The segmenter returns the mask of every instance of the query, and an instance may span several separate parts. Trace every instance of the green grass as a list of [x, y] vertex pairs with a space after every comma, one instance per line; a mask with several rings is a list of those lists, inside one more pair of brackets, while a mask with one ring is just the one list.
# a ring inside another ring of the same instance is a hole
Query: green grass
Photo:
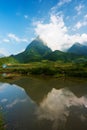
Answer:
[[4, 125], [4, 123], [1, 113], [0, 114], [0, 130], [5, 130]]
[[[13, 76], [16, 76], [17, 74], [22, 75], [31, 75], [29, 74], [37, 75], [42, 75], [57, 76], [57, 77], [64, 76], [62, 77], [66, 76], [79, 77], [87, 77], [87, 65], [86, 61], [85, 63], [78, 63], [80, 64], [76, 63], [68, 62], [66, 63], [59, 61], [54, 62], [50, 61], [44, 60], [40, 62], [32, 62], [28, 64], [8, 64], [7, 68], [4, 68], [4, 70], [1, 66], [0, 68], [0, 72], [2, 73], [6, 73], [5, 72], [8, 74], [10, 74], [8, 73], [13, 74]], [[8, 76], [11, 77], [11, 75]]]
[[4, 58], [0, 58], [0, 66], [2, 66], [4, 64], [16, 64], [17, 63], [18, 65], [18, 61], [12, 57], [2, 57]]

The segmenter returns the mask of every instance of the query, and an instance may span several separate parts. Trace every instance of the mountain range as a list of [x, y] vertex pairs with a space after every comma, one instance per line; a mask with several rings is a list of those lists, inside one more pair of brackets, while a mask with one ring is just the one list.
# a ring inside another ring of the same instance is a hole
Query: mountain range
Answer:
[[82, 62], [87, 61], [87, 46], [85, 45], [79, 44], [81, 43], [76, 43], [71, 46], [67, 51], [68, 52], [63, 52], [59, 50], [52, 51], [43, 40], [38, 37], [32, 41], [26, 48], [24, 51], [16, 55], [11, 55], [7, 60], [6, 58], [6, 62], [9, 58], [9, 63], [11, 58], [11, 62], [13, 63], [13, 61], [21, 63], [25, 63], [34, 62], [45, 60], [56, 61], [71, 62], [73, 61], [74, 62]]
[[83, 45], [79, 43], [75, 43], [72, 47], [69, 48], [67, 52], [80, 55], [86, 55], [87, 57], [87, 46], [85, 45]]
[[44, 60], [58, 61], [58, 60], [66, 62], [77, 61], [78, 59], [82, 59], [84, 62], [87, 58], [87, 46], [83, 45], [79, 44], [81, 43], [76, 43], [67, 50], [67, 52], [63, 52], [59, 50], [52, 51], [43, 40], [38, 37], [32, 41], [26, 48], [24, 51], [16, 55], [10, 56], [14, 58], [21, 63], [26, 63], [39, 61]]

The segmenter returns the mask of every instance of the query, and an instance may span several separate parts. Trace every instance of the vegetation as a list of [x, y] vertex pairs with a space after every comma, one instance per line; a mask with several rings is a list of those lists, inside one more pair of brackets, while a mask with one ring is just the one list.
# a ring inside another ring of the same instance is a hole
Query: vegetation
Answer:
[[60, 76], [65, 77], [71, 76], [74, 77], [87, 77], [87, 62], [83, 62], [79, 64], [80, 63], [68, 62], [67, 63], [60, 61], [56, 61], [56, 62], [45, 60], [40, 61], [42, 62], [33, 62], [26, 64], [8, 64], [6, 68], [2, 69], [2, 67], [0, 68], [0, 72], [3, 73], [7, 73], [7, 77], [6, 77], [4, 78], [10, 77], [9, 78], [13, 77], [11, 76], [24, 75], [29, 75], [33, 74], [34, 75], [45, 75], [57, 77], [62, 77]]
[[10, 56], [11, 57], [6, 57], [0, 58], [0, 66], [2, 66], [4, 64], [13, 64], [18, 63], [18, 61], [12, 57]]
[[16, 55], [12, 56], [13, 58], [21, 63], [39, 62], [43, 60], [57, 61], [61, 60], [63, 62], [76, 62], [80, 59], [83, 59], [83, 61], [87, 61], [87, 46], [82, 45], [79, 43], [74, 44], [72, 47], [67, 50], [67, 52], [63, 52], [58, 50], [54, 51], [51, 50], [44, 41], [42, 41], [38, 36], [36, 39], [31, 42], [23, 52]]
[[4, 125], [4, 124], [1, 114], [0, 115], [0, 130], [5, 130]]
[[79, 43], [74, 43], [76, 44], [72, 45], [72, 47], [68, 49], [68, 52], [71, 53], [80, 55], [84, 55], [87, 56], [87, 46], [85, 45], [83, 45]]
[[[83, 52], [84, 48], [87, 49], [86, 47], [81, 45], [78, 43], [77, 43], [71, 47], [72, 48], [67, 51], [69, 52], [63, 52], [58, 50], [54, 51], [53, 51], [38, 37], [30, 43], [25, 50], [25, 51], [16, 55], [13, 55], [9, 57], [0, 58], [0, 73], [6, 73], [7, 75], [6, 77], [4, 74], [5, 78], [11, 78], [18, 75], [28, 75], [32, 74], [37, 75], [46, 75], [58, 77], [62, 76], [63, 77], [69, 76], [78, 77], [87, 77], [87, 55], [81, 55], [84, 51]], [[81, 52], [81, 54], [77, 53], [78, 54], [73, 53], [75, 54], [71, 53], [75, 50], [77, 52]], [[86, 50], [85, 51], [86, 53]]]
[[78, 55], [70, 53], [64, 52], [57, 50], [55, 51], [54, 51], [45, 56], [44, 58], [51, 61], [57, 61], [61, 60], [63, 62], [76, 62], [80, 59], [83, 59], [83, 61], [87, 61], [87, 57], [85, 56]]
[[48, 48], [42, 40], [38, 37], [39, 38], [37, 38], [31, 42], [32, 43], [28, 45], [24, 52], [18, 54], [14, 56], [13, 57], [18, 60], [18, 61], [22, 63], [26, 63], [38, 61], [41, 61], [45, 55], [50, 54], [48, 53], [52, 52], [50, 48]]

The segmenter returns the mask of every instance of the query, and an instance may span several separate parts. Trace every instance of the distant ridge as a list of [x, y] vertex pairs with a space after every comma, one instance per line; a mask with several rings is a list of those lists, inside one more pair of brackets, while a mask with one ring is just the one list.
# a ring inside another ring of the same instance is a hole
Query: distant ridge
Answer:
[[81, 62], [87, 62], [87, 46], [85, 45], [81, 45], [83, 44], [77, 43], [73, 44], [73, 46], [69, 48], [67, 52], [63, 52], [59, 50], [52, 51], [43, 40], [39, 37], [38, 37], [32, 41], [26, 48], [24, 51], [16, 55], [12, 55], [9, 57], [3, 59], [2, 57], [3, 62], [5, 59], [6, 63], [10, 63], [11, 60], [11, 63], [24, 63], [35, 62], [39, 62], [43, 60], [48, 61], [55, 61], [70, 62], [76, 62], [74, 63]]
[[[36, 62], [44, 60], [56, 61], [71, 62], [75, 61], [76, 62], [80, 61], [80, 57], [83, 61], [86, 61], [87, 56], [85, 59], [85, 56], [81, 57], [83, 56], [79, 56], [83, 53], [80, 54], [80, 49], [83, 49], [84, 46], [79, 43], [75, 43], [68, 51], [69, 52], [63, 52], [59, 50], [52, 51], [43, 40], [38, 37], [30, 43], [26, 48], [25, 51], [14, 56], [13, 56], [15, 59], [21, 63], [22, 63]], [[77, 52], [78, 49], [78, 54]]]
[[47, 55], [46, 56], [45, 58], [48, 60], [54, 61], [58, 61], [69, 62], [75, 61], [79, 58], [81, 57], [79, 55], [66, 52], [58, 51], [60, 50], [56, 50]]
[[70, 53], [72, 53], [80, 55], [86, 55], [87, 57], [87, 46], [85, 45], [83, 45], [79, 43], [76, 43], [72, 45], [73, 46], [69, 48], [67, 52]]

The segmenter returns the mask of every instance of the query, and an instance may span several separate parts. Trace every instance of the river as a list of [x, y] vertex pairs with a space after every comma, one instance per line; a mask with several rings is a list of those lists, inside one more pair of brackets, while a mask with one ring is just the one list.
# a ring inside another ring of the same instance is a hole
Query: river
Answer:
[[45, 77], [22, 77], [12, 81], [11, 83], [7, 82], [0, 82], [0, 110], [3, 114], [6, 130], [87, 130], [87, 80], [85, 79], [60, 79]]

